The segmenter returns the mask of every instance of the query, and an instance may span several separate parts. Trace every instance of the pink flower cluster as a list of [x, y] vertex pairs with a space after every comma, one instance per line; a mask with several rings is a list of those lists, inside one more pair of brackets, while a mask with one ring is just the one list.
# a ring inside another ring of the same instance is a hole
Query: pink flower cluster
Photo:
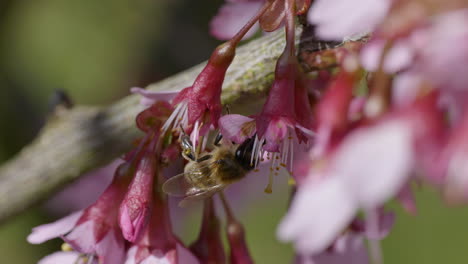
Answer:
[[[296, 254], [294, 263], [382, 263], [383, 258], [379, 242], [390, 232], [395, 216], [384, 207], [388, 200], [397, 199], [408, 212], [413, 214], [417, 211], [411, 187], [414, 182], [428, 184], [440, 192], [448, 204], [468, 202], [468, 111], [468, 81], [463, 70], [468, 63], [468, 5], [462, 1], [448, 0], [446, 5], [436, 1], [388, 0], [305, 0], [228, 0], [212, 21], [211, 31], [217, 38], [229, 40], [217, 48], [192, 85], [174, 93], [152, 93], [139, 88], [132, 89], [143, 96], [142, 103], [149, 107], [137, 116], [136, 124], [146, 134], [117, 169], [112, 183], [93, 205], [54, 223], [35, 228], [27, 241], [38, 243], [60, 236], [72, 250], [56, 253], [43, 259], [41, 263], [185, 263], [226, 263], [226, 256], [221, 237], [220, 226], [211, 197], [205, 200], [202, 225], [198, 239], [188, 248], [173, 234], [166, 197], [160, 188], [165, 179], [161, 170], [180, 158], [179, 137], [184, 145], [185, 133], [189, 134], [194, 146], [184, 146], [203, 151], [206, 147], [206, 135], [217, 128], [229, 144], [253, 143], [242, 155], [250, 154], [250, 166], [261, 170], [260, 163], [269, 163], [270, 177], [266, 192], [271, 192], [272, 175], [283, 171], [289, 173], [295, 182], [290, 207], [277, 229], [278, 239], [294, 243]], [[237, 114], [222, 115], [221, 93], [225, 74], [234, 57], [237, 45], [243, 38], [252, 36], [256, 30], [273, 31], [284, 26], [286, 34], [286, 46], [276, 64], [275, 77], [263, 107], [249, 117]], [[298, 63], [295, 40], [296, 16], [304, 14], [315, 28], [316, 40], [344, 42], [330, 50], [315, 51], [313, 60], [303, 62], [313, 64], [314, 73], [305, 73]], [[226, 233], [230, 248], [229, 263], [253, 263], [245, 238], [244, 230], [221, 195], [227, 218]], [[322, 67], [325, 60], [335, 67]]]

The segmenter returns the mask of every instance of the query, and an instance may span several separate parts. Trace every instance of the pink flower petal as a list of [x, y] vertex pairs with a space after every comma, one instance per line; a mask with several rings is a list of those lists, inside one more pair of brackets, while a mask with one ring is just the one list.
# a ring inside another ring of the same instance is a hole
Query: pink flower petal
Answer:
[[466, 42], [468, 38], [468, 27], [465, 26], [468, 24], [468, 9], [465, 8], [450, 12], [446, 12], [441, 15], [434, 17], [432, 21], [432, 26], [425, 32], [427, 38], [425, 42], [421, 41], [420, 51], [422, 56], [420, 65], [427, 78], [433, 81], [433, 83], [439, 87], [443, 88], [467, 90], [468, 76], [465, 70], [466, 64], [468, 60], [468, 46]]
[[[248, 138], [252, 137], [255, 132], [255, 123], [253, 118], [247, 117], [242, 115], [234, 114], [229, 114], [231, 115], [226, 115], [220, 118], [218, 122], [220, 129], [221, 134], [227, 139], [233, 141], [238, 144], [240, 144]], [[250, 126], [249, 122], [253, 122]]]
[[[228, 40], [232, 38], [256, 13], [262, 5], [262, 1], [239, 1], [224, 4], [220, 9], [215, 17], [211, 20], [210, 27], [210, 33], [217, 38], [221, 40]], [[244, 39], [251, 37], [259, 29], [258, 22], [248, 32], [244, 37]]]
[[119, 229], [114, 229], [106, 234], [106, 235], [96, 246], [96, 253], [99, 257], [100, 263], [105, 264], [110, 264], [123, 263], [125, 255], [125, 249], [124, 240], [121, 234]]
[[[366, 227], [365, 234], [368, 239], [375, 240], [381, 240], [387, 236], [393, 226], [395, 219], [395, 214], [391, 212], [385, 212], [381, 211], [383, 212], [377, 212], [378, 215], [376, 224], [378, 228], [377, 229], [376, 231], [370, 229]], [[366, 219], [367, 222], [370, 219]]]
[[417, 213], [417, 209], [413, 194], [411, 188], [410, 183], [407, 183], [400, 191], [397, 195], [397, 199], [399, 200], [403, 207], [406, 211], [413, 215]]
[[178, 243], [177, 244], [177, 249], [178, 259], [179, 263], [190, 264], [199, 264], [199, 262], [197, 258], [186, 248], [182, 245]]
[[347, 187], [337, 179], [330, 178], [320, 183], [308, 181], [299, 189], [292, 203], [291, 207], [279, 226], [277, 234], [280, 239], [284, 241], [289, 241], [294, 240], [296, 249], [301, 253], [308, 255], [313, 255], [326, 249], [353, 218], [357, 209], [357, 205], [352, 198], [348, 196]]
[[341, 244], [342, 250], [335, 252], [325, 252], [313, 257], [313, 264], [365, 264], [369, 263], [367, 252], [362, 236], [350, 235], [346, 235], [338, 239], [337, 243]]
[[[156, 249], [151, 252], [151, 255], [145, 258], [140, 264], [199, 264], [198, 259], [186, 248], [182, 244], [177, 243], [176, 250], [171, 250], [165, 253], [165, 254], [161, 251]], [[136, 256], [138, 250], [138, 246], [132, 246], [128, 251], [126, 260], [125, 264], [136, 264], [135, 256]]]
[[133, 93], [135, 93], [141, 95], [142, 97], [140, 101], [140, 104], [146, 107], [147, 107], [151, 106], [154, 102], [159, 101], [169, 101], [173, 99], [178, 94], [179, 90], [173, 91], [151, 91], [141, 88], [137, 87], [133, 87], [129, 90]]
[[92, 171], [81, 176], [79, 179], [63, 189], [48, 200], [45, 206], [48, 211], [51, 211], [56, 214], [63, 215], [83, 209], [94, 203], [112, 181], [114, 172], [118, 166], [122, 163], [122, 159], [116, 159], [115, 161], [105, 166]]
[[79, 257], [80, 257], [80, 253], [76, 252], [65, 252], [59, 251], [45, 257], [41, 259], [38, 263], [39, 264], [75, 264]]
[[[409, 42], [410, 41], [402, 40], [395, 42], [388, 52], [385, 58], [384, 66], [383, 67], [385, 72], [390, 73], [395, 73], [409, 66], [412, 61], [415, 52]], [[385, 43], [385, 41], [381, 40], [375, 40], [365, 45], [361, 53], [361, 61], [364, 68], [369, 71], [377, 71], [380, 61], [382, 53]]]
[[410, 127], [406, 122], [398, 121], [389, 121], [372, 127], [357, 130], [347, 137], [337, 151], [334, 157], [332, 174], [341, 179], [344, 183], [348, 192], [353, 192], [360, 205], [365, 208], [377, 208], [390, 198], [397, 194], [407, 180], [413, 164], [413, 156], [412, 137]]
[[354, 1], [344, 0], [316, 0], [309, 11], [308, 18], [311, 23], [317, 25], [316, 32], [319, 37], [329, 40], [341, 40], [348, 36], [359, 34], [365, 32], [372, 32], [377, 25], [381, 22], [387, 13], [391, 5], [391, 0], [358, 0]]
[[89, 254], [94, 253], [97, 242], [95, 236], [94, 232], [95, 228], [95, 222], [91, 220], [82, 223], [74, 228], [71, 232], [62, 238], [65, 242], [71, 245], [74, 249], [80, 252]]
[[399, 74], [395, 76], [393, 83], [392, 95], [393, 103], [397, 106], [405, 106], [415, 101], [417, 97], [420, 92], [423, 82], [422, 76], [418, 73], [414, 71], [408, 71]]
[[33, 228], [32, 232], [27, 238], [27, 242], [34, 244], [39, 244], [51, 239], [59, 237], [65, 234], [71, 230], [75, 225], [78, 220], [81, 216], [83, 212], [82, 211], [78, 211], [56, 221], [55, 222], [43, 225]]

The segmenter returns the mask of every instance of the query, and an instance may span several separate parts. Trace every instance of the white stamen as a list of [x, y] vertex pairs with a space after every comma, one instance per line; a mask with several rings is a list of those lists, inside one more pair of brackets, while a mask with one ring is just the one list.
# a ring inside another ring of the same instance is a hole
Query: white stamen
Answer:
[[182, 104], [178, 104], [177, 106], [166, 121], [162, 127], [163, 135], [166, 132], [171, 125], [174, 120], [178, 115], [178, 112], [179, 114], [181, 107], [182, 109]]
[[203, 137], [202, 148], [203, 151], [206, 147], [208, 138], [209, 137]]
[[197, 145], [199, 142], [198, 143], [199, 133], [199, 122], [198, 119], [195, 123], [192, 133], [190, 134], [190, 138], [192, 142], [193, 146], [193, 150], [195, 153]]
[[254, 143], [251, 156], [250, 163], [251, 164], [253, 164], [254, 158], [255, 157], [256, 157], [257, 152], [256, 147], [257, 149], [258, 139], [256, 134], [254, 141]]

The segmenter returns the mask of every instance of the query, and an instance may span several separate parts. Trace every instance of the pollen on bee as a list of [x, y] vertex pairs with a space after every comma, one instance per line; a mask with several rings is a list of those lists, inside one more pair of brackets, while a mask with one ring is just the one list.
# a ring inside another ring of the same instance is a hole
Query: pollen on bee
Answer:
[[259, 172], [259, 169], [257, 168], [253, 170], [255, 171], [253, 172]]

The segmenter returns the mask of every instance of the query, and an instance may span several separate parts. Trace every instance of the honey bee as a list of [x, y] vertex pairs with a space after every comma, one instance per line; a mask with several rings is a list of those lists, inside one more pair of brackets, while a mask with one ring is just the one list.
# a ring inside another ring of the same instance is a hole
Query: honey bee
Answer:
[[251, 158], [254, 142], [253, 138], [248, 139], [240, 145], [220, 145], [222, 137], [219, 133], [214, 142], [214, 149], [209, 152], [203, 152], [198, 156], [193, 150], [193, 145], [188, 136], [184, 133], [181, 138], [182, 156], [190, 162], [185, 166], [184, 173], [180, 174], [168, 179], [163, 185], [163, 191], [169, 195], [173, 196], [184, 197], [179, 206], [183, 206], [192, 201], [201, 200], [209, 197], [220, 191], [230, 184], [245, 177], [247, 173], [254, 168]]

